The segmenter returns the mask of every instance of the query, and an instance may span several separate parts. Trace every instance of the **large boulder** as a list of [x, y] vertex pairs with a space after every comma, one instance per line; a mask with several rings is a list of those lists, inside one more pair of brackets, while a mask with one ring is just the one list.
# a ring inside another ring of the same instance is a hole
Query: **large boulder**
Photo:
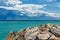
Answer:
[[48, 34], [39, 34], [38, 37], [40, 40], [46, 40], [51, 36]]
[[41, 32], [48, 30], [46, 29], [48, 28], [42, 27], [38, 27]]
[[59, 29], [55, 29], [51, 28], [50, 31], [50, 32], [54, 34], [55, 36], [60, 37], [60, 30]]
[[7, 36], [5, 40], [13, 40], [16, 35], [16, 33], [12, 31], [11, 31], [8, 36]]
[[48, 39], [52, 40], [53, 39], [54, 40], [58, 38], [54, 35], [50, 35], [52, 36]]
[[60, 26], [59, 26], [56, 28], [60, 30]]
[[24, 36], [21, 36], [17, 34], [13, 39], [14, 40], [25, 40]]
[[26, 32], [25, 29], [20, 31], [16, 34], [22, 35], [20, 36], [24, 36]]
[[52, 28], [54, 26], [51, 24], [45, 24], [45, 27], [48, 28]]
[[37, 27], [33, 27], [35, 28], [31, 28], [30, 30], [27, 31], [27, 29], [25, 35], [26, 40], [33, 39], [31, 40], [35, 39], [36, 35], [40, 34], [39, 33], [39, 28]]
[[6, 38], [5, 40], [25, 40], [24, 34], [25, 36], [25, 30], [21, 30], [21, 31], [17, 33], [13, 32], [13, 31], [9, 33], [9, 34]]

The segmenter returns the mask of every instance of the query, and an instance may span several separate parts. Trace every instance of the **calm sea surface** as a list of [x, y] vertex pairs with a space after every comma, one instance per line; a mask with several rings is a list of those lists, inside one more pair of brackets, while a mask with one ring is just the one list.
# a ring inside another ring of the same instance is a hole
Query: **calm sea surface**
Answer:
[[42, 24], [46, 24], [50, 23], [51, 24], [55, 24], [60, 25], [60, 21], [0, 21], [0, 40], [4, 40], [4, 39], [10, 31], [16, 31], [16, 32], [22, 29], [24, 29], [28, 27], [37, 26]]

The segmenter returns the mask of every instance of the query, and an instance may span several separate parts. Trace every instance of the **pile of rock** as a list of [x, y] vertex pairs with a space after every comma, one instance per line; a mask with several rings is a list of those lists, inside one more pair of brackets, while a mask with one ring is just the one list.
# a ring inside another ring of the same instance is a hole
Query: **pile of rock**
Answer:
[[20, 31], [16, 33], [17, 32], [10, 32], [8, 36], [4, 39], [7, 40], [60, 40], [60, 26], [58, 26], [50, 24], [44, 24], [46, 25], [37, 26], [39, 27], [28, 28]]

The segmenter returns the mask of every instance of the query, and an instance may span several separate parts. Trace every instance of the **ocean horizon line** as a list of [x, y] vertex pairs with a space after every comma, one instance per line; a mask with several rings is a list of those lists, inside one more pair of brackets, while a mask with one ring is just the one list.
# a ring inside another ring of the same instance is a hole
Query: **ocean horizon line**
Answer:
[[60, 20], [0, 20], [1, 21], [60, 21]]

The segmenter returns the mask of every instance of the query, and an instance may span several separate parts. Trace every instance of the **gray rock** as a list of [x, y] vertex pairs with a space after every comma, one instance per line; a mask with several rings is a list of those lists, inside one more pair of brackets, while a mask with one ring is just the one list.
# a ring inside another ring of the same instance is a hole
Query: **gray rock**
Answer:
[[59, 29], [55, 29], [51, 28], [50, 31], [50, 32], [54, 34], [55, 36], [60, 37], [60, 30]]

